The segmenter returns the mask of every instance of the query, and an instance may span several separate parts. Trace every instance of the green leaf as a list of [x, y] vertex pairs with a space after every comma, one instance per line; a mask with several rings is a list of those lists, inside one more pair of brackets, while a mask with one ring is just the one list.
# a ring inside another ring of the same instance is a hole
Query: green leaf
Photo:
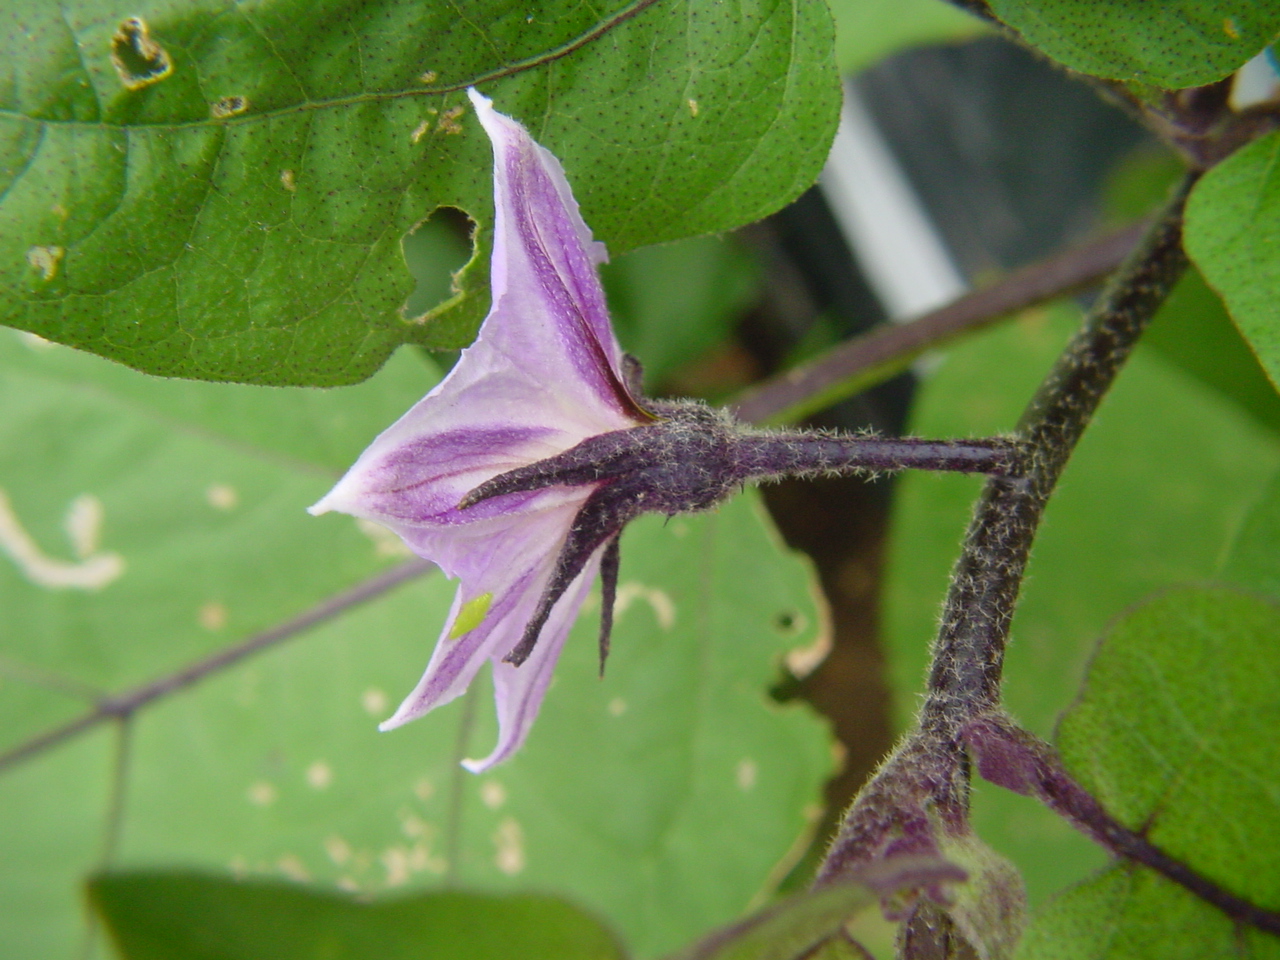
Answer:
[[[1272, 735], [1280, 720], [1273, 679], [1280, 670], [1280, 606], [1229, 590], [1180, 588], [1157, 598], [1122, 619], [1097, 649], [1080, 698], [1062, 719], [1056, 738], [1066, 767], [1108, 812], [1180, 862], [1239, 897], [1265, 909], [1280, 910], [1280, 869], [1272, 853], [1280, 843], [1280, 798], [1275, 789], [1275, 771], [1280, 768], [1280, 742]], [[1240, 951], [1232, 921], [1182, 889], [1136, 868], [1115, 870], [1070, 893], [1047, 911], [1043, 930], [1038, 921], [1019, 957], [1254, 956]], [[1265, 955], [1280, 956], [1280, 941], [1253, 933]]]
[[1222, 577], [1230, 582], [1280, 600], [1280, 474], [1278, 474], [1243, 520], [1229, 552], [1225, 558], [1221, 572]]
[[611, 934], [594, 918], [563, 901], [547, 896], [515, 895], [500, 896], [450, 891], [369, 902], [277, 882], [242, 882], [190, 873], [150, 873], [103, 874], [89, 883], [90, 900], [105, 921], [123, 960], [325, 960], [339, 957], [407, 960], [433, 956], [455, 960], [508, 960], [513, 957], [542, 957], [569, 960], [621, 960], [623, 953]]
[[[712, 515], [638, 521], [624, 535], [619, 608], [608, 675], [598, 678], [595, 606], [574, 630], [530, 740], [516, 760], [480, 778], [465, 773], [456, 761], [488, 752], [496, 732], [488, 682], [424, 720], [385, 735], [375, 729], [420, 675], [452, 600], [454, 584], [430, 575], [147, 707], [130, 724], [118, 779], [113, 754], [124, 742], [108, 726], [0, 774], [0, 820], [24, 826], [0, 836], [0, 900], [22, 908], [0, 911], [0, 956], [70, 956], [80, 936], [76, 882], [110, 849], [110, 866], [149, 867], [168, 864], [310, 881], [372, 895], [455, 883], [490, 892], [535, 889], [563, 894], [605, 918], [647, 957], [733, 918], [772, 889], [807, 842], [833, 760], [825, 727], [803, 707], [776, 705], [767, 694], [788, 651], [822, 638], [809, 570], [768, 530], [754, 496], [745, 496]], [[91, 493], [102, 507], [93, 555], [118, 554], [124, 571], [95, 590], [60, 589], [0, 552], [0, 750], [85, 712], [98, 696], [152, 680], [280, 622], [400, 561], [398, 542], [362, 529], [348, 517], [304, 514], [363, 443], [427, 389], [436, 377], [411, 352], [398, 356], [368, 383], [330, 392], [157, 380], [61, 347], [3, 335], [0, 345], [0, 482], [17, 520], [46, 559], [80, 563], [63, 527], [73, 500]]]
[[[793, 896], [707, 938], [696, 946], [673, 956], [670, 960], [793, 960], [814, 955], [811, 951], [838, 933], [853, 914], [875, 904], [879, 898], [873, 890], [861, 884], [843, 884]], [[844, 957], [838, 942], [827, 948], [837, 957]]]
[[[0, 240], [0, 297], [8, 323], [154, 373], [215, 380], [330, 386], [364, 379], [402, 342], [452, 349], [469, 343], [486, 308], [491, 153], [461, 90], [474, 82], [563, 160], [587, 221], [617, 254], [643, 244], [729, 229], [773, 212], [813, 182], [825, 157], [840, 105], [829, 14], [822, 0], [765, 0], [745, 11], [710, 0], [662, 3], [627, 19], [637, 3], [593, 6], [484, 0], [460, 20], [453, 4], [415, 0], [271, 0], [248, 7], [196, 2], [179, 6], [92, 0], [54, 6], [12, 2], [0, 79], [0, 217], [9, 227]], [[402, 237], [443, 204], [464, 210], [478, 225], [475, 255], [458, 277], [459, 292], [419, 317], [401, 309], [414, 286], [402, 250]]]
[[953, 42], [970, 37], [984, 29], [983, 22], [940, 0], [829, 0], [836, 26], [836, 60], [842, 74], [856, 73], [903, 49], [932, 43]]
[[1280, 30], [1280, 8], [1269, 2], [1256, 3], [1239, 0], [1164, 0], [1155, 4], [1144, 0], [990, 0], [990, 7], [999, 19], [1020, 33], [1022, 39], [1075, 71], [1118, 80], [1135, 80], [1170, 89], [1204, 85], [1229, 75], [1272, 41]]
[[[1048, 736], [1057, 714], [1071, 702], [1094, 642], [1110, 619], [1152, 592], [1175, 583], [1208, 580], [1245, 513], [1280, 465], [1276, 435], [1144, 345], [1139, 347], [1080, 444], [1050, 505], [1032, 556], [1006, 662], [1006, 703], [1015, 716], [1033, 731]], [[899, 478], [888, 572], [885, 616], [892, 682], [903, 724], [916, 706], [938, 608], [981, 481], [911, 472]], [[980, 436], [1009, 430], [1078, 320], [1076, 312], [1057, 309], [1031, 312], [1014, 322], [983, 333], [953, 348], [922, 385], [910, 431], [925, 436]], [[975, 828], [980, 837], [1014, 861], [1025, 876], [1032, 906], [1102, 864], [1099, 850], [1037, 802], [979, 782], [975, 788]]]
[[1214, 907], [1157, 874], [1143, 869], [1116, 866], [1074, 887], [1045, 907], [1025, 934], [1014, 960], [1150, 960], [1204, 960], [1208, 958], [1249, 958], [1253, 960], [1273, 960], [1280, 955], [1280, 939], [1249, 927], [1238, 928]]
[[1186, 218], [1186, 248], [1212, 287], [1222, 296], [1232, 316], [1275, 385], [1280, 385], [1280, 318], [1274, 305], [1280, 300], [1280, 170], [1280, 133], [1273, 133], [1246, 146], [1208, 172], [1195, 187], [1188, 203]]

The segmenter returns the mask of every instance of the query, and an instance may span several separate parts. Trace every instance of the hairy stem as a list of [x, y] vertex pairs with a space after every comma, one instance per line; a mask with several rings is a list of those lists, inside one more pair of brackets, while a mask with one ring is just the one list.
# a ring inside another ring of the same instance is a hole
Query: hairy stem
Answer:
[[999, 438], [967, 440], [937, 440], [914, 438], [884, 438], [872, 436], [847, 436], [809, 432], [750, 435], [737, 438], [734, 455], [745, 476], [755, 479], [888, 471], [915, 469], [1008, 475], [1018, 469], [1019, 449], [1017, 443]]
[[893, 376], [926, 350], [983, 327], [1013, 313], [1095, 284], [1114, 271], [1140, 240], [1148, 225], [1145, 220], [1014, 271], [986, 288], [967, 293], [948, 304], [907, 323], [885, 325], [839, 345], [812, 362], [784, 372], [742, 393], [728, 406], [739, 419], [758, 424], [791, 422]]
[[1015, 435], [1024, 442], [1025, 474], [989, 479], [977, 506], [956, 566], [933, 655], [921, 725], [952, 727], [975, 713], [998, 705], [1004, 651], [1028, 556], [1045, 507], [1077, 443], [1136, 342], [1188, 264], [1181, 245], [1183, 208], [1195, 175], [1187, 175], [1159, 220], [1117, 273], [1024, 412]]
[[905, 846], [927, 850], [934, 830], [967, 831], [969, 767], [962, 729], [971, 718], [998, 710], [1005, 647], [1030, 548], [1049, 496], [1093, 413], [1152, 317], [1187, 265], [1181, 246], [1183, 205], [1196, 176], [1187, 177], [1159, 219], [1113, 277], [1077, 335], [1061, 355], [1019, 422], [1016, 438], [1022, 443], [1022, 468], [1009, 476], [991, 476], [977, 505], [955, 572], [932, 655], [927, 694], [917, 729], [900, 744], [852, 804], [815, 880], [819, 886], [835, 882], [862, 864]]

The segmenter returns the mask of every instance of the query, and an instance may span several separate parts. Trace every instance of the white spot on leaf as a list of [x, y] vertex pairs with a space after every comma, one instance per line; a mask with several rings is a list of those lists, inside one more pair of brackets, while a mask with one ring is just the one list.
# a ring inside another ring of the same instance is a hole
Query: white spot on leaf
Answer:
[[217, 602], [210, 602], [203, 605], [198, 612], [198, 622], [205, 629], [211, 631], [217, 631], [225, 628], [228, 618], [227, 608], [222, 604]]
[[253, 805], [264, 807], [274, 803], [278, 795], [276, 788], [271, 783], [264, 781], [258, 781], [250, 786], [247, 792], [248, 799]]
[[615, 717], [619, 717], [625, 713], [629, 706], [624, 699], [620, 697], [615, 697], [609, 701], [606, 709], [611, 716]]
[[282, 187], [289, 192], [296, 192], [296, 183], [294, 170], [285, 168], [281, 171], [280, 180]]
[[686, 101], [691, 117], [697, 117], [699, 113], [699, 107], [698, 102], [694, 99], [691, 98]]
[[229, 511], [235, 508], [238, 504], [238, 494], [234, 487], [226, 484], [213, 484], [206, 489], [206, 499], [210, 506], [218, 510]]
[[35, 543], [16, 516], [6, 493], [0, 488], [0, 550], [7, 554], [32, 583], [52, 589], [99, 590], [120, 577], [125, 569], [124, 559], [117, 553], [80, 552], [81, 546], [98, 543], [103, 517], [102, 504], [88, 494], [72, 501], [64, 520], [64, 526], [80, 560], [74, 563], [54, 559], [45, 555]]
[[367, 688], [361, 696], [361, 704], [366, 713], [375, 716], [382, 716], [387, 708], [387, 696], [383, 691], [377, 688]]
[[37, 245], [28, 249], [26, 256], [28, 264], [39, 273], [43, 281], [48, 282], [56, 276], [59, 264], [65, 253], [65, 249], [57, 245]]
[[408, 851], [402, 846], [396, 845], [389, 848], [382, 853], [380, 859], [386, 871], [386, 887], [392, 887], [401, 886], [410, 880], [410, 867]]
[[744, 758], [736, 765], [735, 778], [738, 788], [745, 792], [750, 791], [756, 784], [758, 772], [757, 764], [751, 758]]
[[342, 866], [350, 859], [351, 849], [348, 843], [342, 838], [336, 835], [332, 835], [324, 840], [324, 848], [331, 861], [338, 866]]
[[304, 883], [310, 881], [311, 877], [300, 859], [295, 854], [284, 854], [277, 861], [277, 868], [286, 877], [296, 882]]
[[637, 599], [643, 600], [649, 604], [660, 628], [667, 631], [674, 625], [676, 617], [676, 608], [668, 595], [660, 589], [648, 587], [638, 582], [633, 581], [621, 585], [618, 590], [615, 605], [615, 617], [620, 619]]
[[506, 790], [499, 781], [489, 780], [483, 783], [480, 788], [481, 800], [487, 808], [496, 810], [505, 803], [507, 796]]
[[332, 781], [332, 771], [329, 765], [322, 760], [317, 760], [310, 765], [306, 772], [307, 783], [313, 788], [319, 790], [327, 789]]
[[425, 802], [429, 800], [434, 796], [435, 788], [431, 780], [423, 776], [413, 784], [413, 792], [419, 799]]
[[496, 850], [494, 861], [500, 871], [509, 876], [513, 876], [521, 872], [526, 866], [523, 831], [515, 818], [507, 817], [500, 822], [492, 837]]
[[431, 130], [431, 120], [427, 119], [420, 122], [411, 135], [411, 142], [417, 144], [421, 139], [425, 135]]

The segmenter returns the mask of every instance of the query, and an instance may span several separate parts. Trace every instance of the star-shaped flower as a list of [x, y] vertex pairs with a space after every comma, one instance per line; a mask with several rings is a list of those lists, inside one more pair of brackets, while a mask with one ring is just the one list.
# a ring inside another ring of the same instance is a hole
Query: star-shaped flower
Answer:
[[372, 443], [334, 489], [310, 509], [314, 515], [336, 510], [382, 523], [461, 585], [422, 680], [380, 729], [396, 728], [461, 695], [485, 661], [492, 661], [500, 737], [491, 755], [464, 764], [478, 773], [510, 757], [524, 740], [540, 706], [565, 639], [598, 572], [602, 574], [601, 661], [607, 653], [619, 564], [618, 539], [624, 524], [645, 511], [672, 514], [710, 508], [748, 479], [896, 468], [925, 459], [946, 469], [985, 470], [1008, 459], [1001, 443], [977, 445], [752, 431], [698, 402], [646, 400], [640, 394], [638, 364], [624, 355], [614, 337], [596, 268], [607, 256], [585, 225], [557, 160], [512, 119], [500, 114], [474, 89], [468, 93], [494, 149], [495, 204], [491, 309], [476, 340], [439, 385]]
[[[616, 569], [616, 536], [575, 544], [581, 554], [556, 584], [561, 596], [543, 602], [571, 528], [599, 485], [590, 483], [507, 493], [461, 509], [463, 498], [485, 480], [570, 450], [584, 439], [653, 422], [627, 386], [622, 352], [614, 337], [596, 267], [607, 255], [582, 220], [558, 160], [532, 140], [521, 124], [496, 112], [488, 99], [473, 90], [469, 94], [494, 151], [495, 217], [492, 261], [492, 306], [477, 339], [440, 384], [374, 441], [334, 489], [310, 510], [314, 514], [337, 510], [382, 523], [461, 583], [435, 651], [419, 684], [380, 729], [395, 728], [462, 694], [486, 659], [492, 661], [500, 731], [496, 748], [486, 759], [466, 762], [477, 773], [509, 757], [522, 743], [536, 714], [564, 640], [607, 553]], [[508, 659], [537, 614], [546, 620], [518, 665]]]

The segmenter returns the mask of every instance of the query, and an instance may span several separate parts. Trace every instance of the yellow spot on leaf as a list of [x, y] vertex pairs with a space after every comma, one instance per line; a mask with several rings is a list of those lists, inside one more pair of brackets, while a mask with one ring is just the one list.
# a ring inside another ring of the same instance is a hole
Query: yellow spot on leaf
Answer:
[[206, 499], [210, 506], [216, 509], [227, 511], [234, 509], [238, 503], [238, 495], [236, 489], [227, 484], [213, 484], [206, 491]]
[[756, 785], [758, 770], [757, 764], [751, 758], [745, 758], [738, 762], [735, 773], [735, 778], [738, 788], [745, 792], [749, 791]]
[[141, 17], [130, 17], [122, 22], [111, 39], [111, 61], [124, 86], [130, 90], [137, 90], [161, 81], [172, 73], [173, 65], [168, 53], [150, 35], [148, 26]]
[[365, 690], [361, 696], [361, 703], [364, 710], [372, 716], [381, 716], [386, 712], [388, 702], [386, 694], [380, 689], [371, 687]]
[[71, 503], [63, 524], [80, 561], [72, 563], [51, 558], [43, 553], [17, 518], [5, 492], [0, 489], [0, 551], [8, 555], [30, 581], [39, 586], [55, 589], [99, 590], [122, 575], [125, 568], [124, 559], [117, 553], [95, 553], [104, 512], [98, 499], [85, 494]]
[[1228, 17], [1224, 19], [1223, 26], [1224, 33], [1232, 40], [1238, 40], [1240, 36], [1239, 30], [1237, 25], [1233, 18]]
[[251, 785], [246, 793], [250, 802], [257, 806], [267, 807], [276, 801], [278, 794], [276, 788], [270, 782], [260, 781]]
[[614, 717], [618, 717], [624, 714], [628, 708], [628, 705], [624, 699], [620, 697], [616, 697], [609, 701], [607, 708], [608, 713]]
[[436, 128], [436, 132], [453, 135], [461, 134], [463, 129], [459, 121], [467, 108], [463, 105], [458, 105], [443, 112], [440, 116]]
[[202, 606], [198, 613], [198, 621], [203, 628], [212, 631], [217, 631], [222, 629], [226, 626], [228, 617], [226, 608], [223, 604], [216, 602], [209, 602]]
[[296, 185], [295, 174], [292, 169], [283, 169], [280, 175], [280, 182], [284, 189], [290, 192], [296, 192]]
[[43, 281], [48, 282], [56, 276], [59, 264], [65, 253], [65, 249], [57, 245], [37, 245], [28, 249], [26, 256], [28, 264], [39, 273]]
[[629, 582], [621, 585], [617, 593], [615, 607], [615, 617], [620, 618], [631, 607], [636, 600], [643, 600], [649, 604], [660, 628], [667, 631], [674, 625], [676, 617], [676, 609], [668, 594], [660, 589], [648, 587], [638, 582]]
[[433, 70], [428, 70], [421, 75], [419, 79], [423, 84], [433, 84], [438, 78], [438, 73]]
[[396, 845], [389, 848], [382, 853], [380, 859], [386, 871], [386, 887], [402, 886], [410, 879], [410, 868], [408, 851], [402, 846]]
[[416, 781], [413, 787], [413, 792], [421, 801], [425, 802], [431, 799], [435, 793], [435, 787], [431, 780], [425, 777], [423, 777]]
[[249, 106], [249, 102], [247, 98], [240, 96], [227, 96], [219, 99], [210, 104], [210, 114], [215, 119], [222, 119], [234, 116], [245, 112]]
[[505, 788], [498, 781], [490, 780], [483, 783], [480, 789], [481, 800], [488, 809], [496, 809], [502, 806], [507, 796]]
[[324, 840], [324, 848], [331, 861], [338, 866], [342, 866], [350, 859], [351, 853], [350, 845], [342, 838], [336, 835], [332, 835]]
[[427, 119], [420, 122], [411, 135], [411, 142], [417, 144], [423, 136], [427, 134], [431, 128], [431, 120]]
[[457, 639], [479, 626], [483, 621], [491, 605], [493, 598], [493, 593], [486, 592], [463, 604], [448, 634], [448, 639], [453, 640]]
[[310, 881], [311, 877], [300, 859], [295, 854], [284, 854], [277, 860], [277, 867], [281, 873], [289, 879], [302, 883]]
[[687, 104], [691, 117], [697, 117], [699, 112], [699, 107], [698, 102], [694, 99], [688, 99]]
[[526, 865], [523, 832], [515, 818], [507, 817], [500, 822], [492, 837], [496, 850], [494, 862], [500, 871], [510, 877], [522, 872]]
[[329, 765], [320, 759], [310, 765], [306, 772], [306, 778], [309, 785], [314, 789], [321, 790], [328, 788], [332, 781], [332, 771]]

